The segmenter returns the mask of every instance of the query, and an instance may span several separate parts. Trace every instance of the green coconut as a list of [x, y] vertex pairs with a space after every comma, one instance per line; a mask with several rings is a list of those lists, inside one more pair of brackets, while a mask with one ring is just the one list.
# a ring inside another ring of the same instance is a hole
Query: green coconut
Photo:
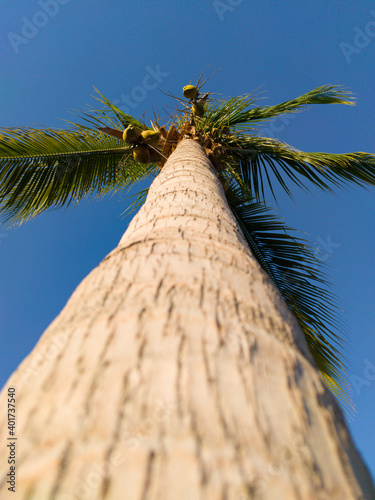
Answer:
[[193, 85], [188, 85], [183, 88], [183, 94], [185, 98], [192, 99], [197, 97], [198, 93], [198, 88]]
[[198, 102], [192, 105], [192, 112], [193, 116], [202, 117], [203, 117], [205, 112], [204, 105]]
[[132, 144], [136, 142], [140, 136], [141, 134], [139, 130], [135, 127], [132, 125], [130, 125], [124, 130], [123, 135], [123, 140], [127, 143]]
[[160, 132], [152, 130], [146, 130], [141, 133], [141, 135], [145, 143], [155, 147], [157, 146], [160, 138]]
[[150, 157], [150, 162], [154, 163], [158, 163], [161, 159], [162, 158], [161, 154], [158, 150], [152, 149], [150, 151], [149, 149]]
[[230, 183], [228, 179], [228, 178], [223, 177], [219, 177], [219, 179], [221, 183], [224, 190], [225, 191], [227, 191], [230, 185]]
[[136, 161], [140, 163], [150, 163], [150, 154], [149, 150], [147, 146], [138, 146], [133, 149], [133, 156]]

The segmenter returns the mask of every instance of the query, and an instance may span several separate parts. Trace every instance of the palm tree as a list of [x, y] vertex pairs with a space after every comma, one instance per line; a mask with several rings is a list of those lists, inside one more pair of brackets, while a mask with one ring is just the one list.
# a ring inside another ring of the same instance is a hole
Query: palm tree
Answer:
[[[127, 188], [143, 178], [155, 177], [149, 189], [139, 192], [131, 208], [141, 207], [118, 245], [80, 285], [33, 350], [11, 377], [0, 395], [1, 405], [4, 409], [10, 387], [14, 387], [17, 401], [17, 498], [24, 499], [232, 499], [375, 499], [373, 482], [351, 438], [336, 398], [348, 402], [344, 363], [340, 351], [344, 335], [322, 270], [308, 242], [300, 238], [265, 204], [265, 189], [268, 185], [274, 197], [277, 183], [291, 196], [293, 185], [307, 189], [308, 183], [329, 191], [349, 183], [375, 185], [375, 156], [366, 153], [334, 154], [301, 152], [285, 144], [256, 134], [258, 124], [284, 113], [296, 113], [306, 105], [329, 103], [353, 104], [350, 94], [337, 86], [324, 86], [276, 106], [255, 107], [255, 94], [220, 100], [201, 94], [200, 78], [195, 91], [179, 101], [179, 108], [166, 126], [154, 119], [152, 141], [148, 141], [145, 124], [127, 115], [100, 94], [101, 109], [91, 109], [83, 115], [89, 125], [75, 124], [68, 130], [14, 128], [1, 131], [0, 154], [0, 208], [4, 223], [22, 223], [40, 213]], [[8, 457], [0, 455], [0, 495], [11, 487]], [[0, 418], [3, 439], [10, 430], [2, 413]]]

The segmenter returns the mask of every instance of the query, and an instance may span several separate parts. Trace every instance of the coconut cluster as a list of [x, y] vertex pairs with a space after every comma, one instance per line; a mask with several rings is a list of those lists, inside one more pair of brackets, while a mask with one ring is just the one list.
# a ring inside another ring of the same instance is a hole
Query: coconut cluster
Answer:
[[147, 130], [141, 131], [131, 124], [124, 130], [122, 138], [128, 144], [134, 146], [133, 152], [133, 156], [135, 160], [141, 163], [145, 163], [156, 162], [160, 160], [160, 154], [157, 149], [161, 135], [159, 131], [149, 129]]
[[[186, 137], [190, 137], [194, 140], [198, 141], [203, 147], [208, 157], [215, 168], [218, 172], [222, 171], [226, 168], [226, 164], [224, 160], [225, 154], [225, 148], [222, 142], [222, 138], [229, 133], [228, 127], [222, 127], [219, 129], [213, 129], [209, 132], [197, 131], [194, 117], [203, 117], [205, 113], [205, 105], [209, 92], [200, 97], [198, 87], [193, 85], [186, 85], [183, 89], [183, 94], [185, 98], [190, 100], [191, 106], [191, 119], [183, 124], [181, 128], [177, 129], [173, 123], [169, 129], [163, 126], [160, 127], [153, 124], [155, 130], [149, 129], [142, 131], [133, 125], [129, 125], [122, 133], [122, 139], [132, 147], [133, 156], [136, 161], [144, 164], [151, 163], [156, 163], [161, 169], [165, 162], [181, 140]], [[228, 189], [228, 184], [225, 178], [220, 176], [220, 180], [223, 184], [224, 189]]]
[[183, 89], [183, 96], [191, 101], [191, 109], [192, 117], [203, 117], [205, 113], [205, 109], [204, 105], [206, 101], [208, 94], [199, 99], [199, 91], [197, 87], [193, 85], [186, 85]]

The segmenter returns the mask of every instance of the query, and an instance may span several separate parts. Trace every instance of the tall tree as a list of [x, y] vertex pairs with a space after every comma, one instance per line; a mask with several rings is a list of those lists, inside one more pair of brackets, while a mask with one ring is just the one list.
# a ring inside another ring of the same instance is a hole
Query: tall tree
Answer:
[[[198, 88], [185, 89], [186, 100], [180, 100], [190, 114], [179, 113], [167, 127], [154, 123], [154, 133], [101, 97], [107, 108], [86, 114], [94, 129], [79, 124], [72, 130], [4, 129], [0, 146], [0, 204], [5, 220], [19, 223], [45, 210], [129, 186], [141, 178], [156, 174], [145, 201], [118, 245], [80, 285], [33, 350], [8, 381], [0, 397], [0, 403], [4, 408], [10, 387], [15, 387], [17, 406], [17, 498], [24, 499], [230, 499], [373, 499], [375, 492], [372, 480], [352, 441], [341, 411], [331, 390], [344, 399], [345, 386], [333, 298], [325, 288], [323, 276], [307, 243], [295, 236], [265, 205], [263, 185], [278, 182], [290, 194], [290, 180], [302, 188], [307, 180], [326, 190], [344, 183], [375, 184], [375, 156], [363, 153], [340, 155], [300, 152], [282, 143], [253, 135], [257, 123], [281, 113], [294, 112], [309, 103], [352, 103], [346, 92], [336, 87], [322, 87], [278, 106], [255, 107], [253, 94], [209, 104], [209, 95], [201, 96]], [[0, 493], [7, 491], [8, 457], [0, 456]], [[2, 437], [10, 431], [1, 415]], [[141, 192], [135, 205], [142, 203], [147, 192]]]

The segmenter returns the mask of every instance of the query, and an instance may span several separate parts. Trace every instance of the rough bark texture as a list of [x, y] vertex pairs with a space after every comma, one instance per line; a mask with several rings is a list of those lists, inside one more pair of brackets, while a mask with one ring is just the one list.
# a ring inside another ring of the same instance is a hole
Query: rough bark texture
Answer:
[[[6, 385], [0, 399], [2, 437], [0, 498], [73, 500], [109, 500], [343, 500], [375, 498], [372, 481], [350, 437], [340, 409], [318, 375], [297, 322], [251, 254], [226, 203], [220, 182], [201, 147], [191, 139], [182, 141], [152, 185], [147, 200], [114, 251], [78, 286], [68, 303]], [[10, 469], [6, 461], [6, 387], [16, 386], [17, 414], [17, 494], [8, 493], [3, 477]]]

